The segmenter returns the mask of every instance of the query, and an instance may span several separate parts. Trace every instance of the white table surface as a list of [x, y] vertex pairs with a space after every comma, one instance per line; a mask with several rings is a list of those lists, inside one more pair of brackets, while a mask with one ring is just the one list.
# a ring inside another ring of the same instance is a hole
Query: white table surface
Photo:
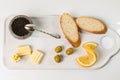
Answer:
[[[107, 65], [103, 68], [99, 70], [8, 70], [2, 63], [2, 57], [3, 51], [2, 53], [3, 39], [3, 35], [4, 29], [3, 31], [4, 25], [4, 21], [6, 17], [12, 14], [22, 14], [32, 16], [49, 15], [56, 14], [60, 14], [63, 12], [70, 12], [73, 16], [86, 15], [91, 15], [98, 16], [98, 15], [103, 18], [104, 16], [105, 18], [106, 23], [108, 23], [113, 24], [120, 21], [120, 0], [0, 0], [0, 33], [1, 31], [0, 38], [0, 76], [0, 80], [119, 80], [120, 78], [120, 53], [119, 53], [115, 56], [112, 59], [109, 63], [108, 65]], [[109, 15], [106, 15], [107, 14]]]

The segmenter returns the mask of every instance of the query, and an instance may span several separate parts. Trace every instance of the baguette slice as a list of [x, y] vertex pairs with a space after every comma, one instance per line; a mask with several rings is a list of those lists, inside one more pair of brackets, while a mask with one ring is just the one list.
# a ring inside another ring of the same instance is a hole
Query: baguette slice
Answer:
[[106, 33], [107, 29], [106, 25], [101, 21], [98, 19], [86, 16], [80, 16], [82, 17], [78, 17], [76, 20], [76, 22], [80, 29], [85, 31], [97, 34], [102, 34]]
[[78, 30], [78, 28], [74, 20], [71, 15], [67, 13], [63, 13], [60, 18], [60, 25], [64, 34], [67, 39], [71, 44], [72, 46], [76, 48], [77, 46], [78, 48], [81, 42], [80, 37]]

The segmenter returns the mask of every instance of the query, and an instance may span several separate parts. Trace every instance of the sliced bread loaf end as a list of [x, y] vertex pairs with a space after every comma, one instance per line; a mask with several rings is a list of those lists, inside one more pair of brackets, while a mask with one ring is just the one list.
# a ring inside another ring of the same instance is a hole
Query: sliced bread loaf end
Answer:
[[80, 29], [93, 33], [98, 34], [103, 34], [107, 31], [107, 27], [106, 26], [101, 20], [91, 17], [85, 16], [80, 16], [82, 17], [78, 17], [76, 20], [76, 22]]
[[67, 13], [63, 13], [60, 18], [60, 25], [64, 34], [67, 39], [72, 45], [74, 47], [79, 47], [79, 46], [81, 42], [79, 32], [78, 33], [78, 28], [74, 20], [71, 15]]

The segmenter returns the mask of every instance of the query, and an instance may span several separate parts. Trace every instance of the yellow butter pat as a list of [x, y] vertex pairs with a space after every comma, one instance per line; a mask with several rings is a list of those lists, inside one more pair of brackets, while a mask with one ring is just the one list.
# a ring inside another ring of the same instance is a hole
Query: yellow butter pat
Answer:
[[40, 63], [44, 55], [43, 52], [36, 50], [34, 50], [30, 56], [30, 59], [33, 63], [38, 64]]
[[32, 51], [30, 46], [29, 45], [25, 45], [23, 46], [19, 46], [18, 49], [18, 53], [20, 56], [27, 55], [31, 54], [31, 50]]
[[12, 58], [13, 61], [16, 62], [20, 61], [21, 60], [21, 56], [17, 54], [14, 54]]

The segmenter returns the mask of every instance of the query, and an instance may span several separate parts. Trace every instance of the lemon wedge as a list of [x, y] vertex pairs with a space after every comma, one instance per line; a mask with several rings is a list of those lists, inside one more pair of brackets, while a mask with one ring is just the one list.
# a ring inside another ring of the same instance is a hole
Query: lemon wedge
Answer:
[[98, 44], [94, 42], [88, 42], [84, 43], [82, 47], [85, 48], [83, 49], [89, 48], [93, 50], [98, 46]]
[[86, 50], [87, 54], [87, 55], [76, 58], [76, 61], [80, 66], [85, 67], [90, 67], [96, 63], [97, 59], [97, 53], [93, 50], [99, 45], [96, 43], [92, 42], [88, 42], [84, 44], [83, 45], [82, 47]]

